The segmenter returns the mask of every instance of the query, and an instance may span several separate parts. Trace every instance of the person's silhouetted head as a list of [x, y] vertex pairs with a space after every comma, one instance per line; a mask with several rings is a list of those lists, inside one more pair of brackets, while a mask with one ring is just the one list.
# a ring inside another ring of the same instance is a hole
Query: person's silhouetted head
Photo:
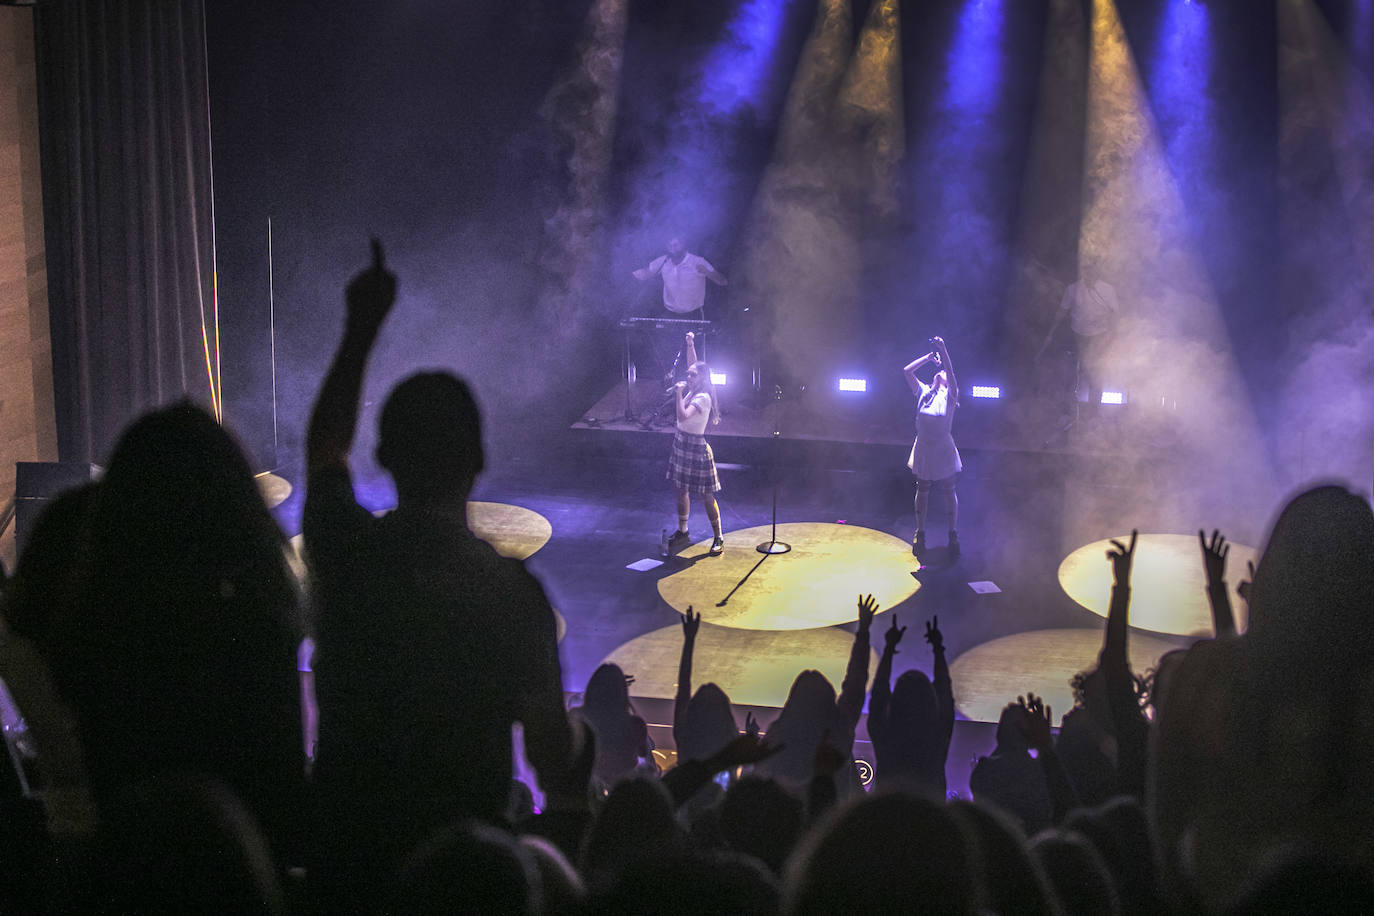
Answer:
[[529, 856], [539, 874], [543, 892], [544, 913], [555, 916], [582, 912], [586, 891], [581, 877], [566, 856], [547, 838], [526, 834], [517, 837], [517, 841]]
[[779, 899], [778, 880], [755, 859], [726, 851], [687, 849], [664, 858], [640, 858], [628, 864], [613, 884], [589, 902], [588, 911], [607, 916], [637, 916], [649, 912], [664, 916], [730, 916], [743, 913], [762, 914], [776, 913]]
[[1075, 831], [1045, 831], [1032, 838], [1029, 848], [1032, 856], [1040, 865], [1052, 884], [1063, 910], [1071, 916], [1110, 915], [1121, 911], [1119, 896], [1109, 870], [1103, 858], [1091, 841]]
[[1111, 709], [1106, 690], [1106, 678], [1100, 667], [1096, 667], [1078, 672], [1070, 680], [1070, 687], [1076, 709], [1086, 711], [1094, 724], [1110, 733], [1114, 731], [1111, 715]]
[[1057, 901], [1048, 878], [1026, 849], [1026, 837], [1020, 827], [1005, 815], [976, 803], [961, 800], [951, 802], [948, 808], [967, 830], [972, 839], [979, 879], [986, 890], [990, 911], [1000, 913], [1037, 914], [1052, 916], [1058, 912]]
[[717, 396], [709, 366], [703, 361], [699, 360], [688, 367], [686, 373], [689, 393], [694, 395], [700, 392], [706, 392], [710, 397], [711, 402], [709, 420], [711, 424], [719, 424], [720, 418]]
[[788, 865], [784, 886], [784, 914], [829, 914], [847, 912], [874, 914], [974, 914], [985, 900], [979, 881], [970, 835], [941, 801], [894, 793], [874, 793], [835, 811], [805, 839]]
[[593, 774], [595, 781], [603, 788], [607, 788], [634, 769], [640, 757], [647, 754], [647, 732], [644, 724], [631, 707], [626, 676], [616, 664], [607, 663], [598, 667], [589, 680], [583, 696], [583, 705], [575, 710], [575, 715], [587, 725], [595, 736], [596, 759]]
[[[779, 753], [757, 765], [756, 771], [776, 778], [786, 786], [795, 790], [805, 786], [810, 781], [815, 754], [824, 734], [829, 731], [831, 744], [845, 744], [844, 723], [836, 708], [837, 693], [825, 675], [816, 670], [804, 670], [795, 678], [780, 714], [767, 730], [769, 740], [783, 748]], [[847, 744], [842, 750], [849, 751]]]
[[485, 468], [480, 411], [468, 385], [461, 379], [446, 372], [427, 372], [414, 375], [399, 383], [388, 396], [379, 420], [379, 440], [376, 451], [379, 464], [392, 475], [401, 498], [430, 498], [467, 494], [474, 478]]
[[828, 714], [833, 708], [836, 701], [836, 692], [830, 681], [819, 671], [812, 669], [802, 671], [795, 677], [779, 718], [794, 719], [810, 719]]
[[101, 604], [191, 603], [218, 600], [231, 593], [244, 597], [275, 591], [272, 601], [295, 589], [283, 556], [284, 538], [269, 513], [244, 454], [230, 434], [205, 411], [187, 401], [146, 414], [126, 429], [112, 452], [92, 507], [92, 578]]
[[897, 726], [922, 730], [934, 727], [938, 719], [938, 702], [932, 683], [924, 673], [918, 670], [909, 670], [898, 677], [892, 692], [891, 705], [891, 717]]
[[609, 886], [621, 869], [640, 858], [660, 859], [678, 849], [682, 841], [682, 834], [675, 818], [671, 799], [666, 788], [657, 779], [631, 778], [617, 783], [607, 796], [583, 843], [581, 873], [591, 890]]
[[689, 700], [681, 722], [677, 723], [678, 755], [681, 760], [704, 760], [720, 750], [738, 735], [738, 730], [731, 711], [729, 698], [721, 688], [712, 682], [701, 685]]
[[588, 681], [584, 694], [583, 710], [595, 716], [601, 714], [612, 715], [624, 715], [630, 711], [628, 687], [624, 672], [619, 666], [612, 663], [606, 663], [599, 666]]
[[1123, 908], [1127, 912], [1149, 912], [1159, 898], [1158, 876], [1153, 836], [1146, 814], [1138, 801], [1126, 796], [1120, 796], [1092, 809], [1078, 808], [1065, 819], [1064, 826], [1086, 837], [1098, 851], [1110, 874]]
[[215, 779], [196, 774], [170, 773], [139, 781], [123, 788], [105, 810], [89, 875], [92, 899], [80, 906], [81, 911], [99, 913], [165, 913], [284, 914], [289, 911], [267, 843], [258, 825], [234, 793]]
[[1238, 896], [1225, 911], [1229, 916], [1264, 916], [1302, 912], [1348, 915], [1374, 913], [1374, 876], [1366, 869], [1344, 859], [1328, 850], [1281, 849], [1268, 856], [1254, 868]]
[[476, 822], [465, 822], [442, 829], [431, 836], [412, 852], [401, 869], [396, 896], [389, 912], [417, 916], [428, 914], [534, 914], [543, 912], [541, 875], [529, 851], [512, 836], [496, 828]]
[[748, 774], [730, 785], [721, 801], [720, 824], [725, 840], [732, 849], [761, 859], [775, 874], [780, 874], [789, 855], [802, 834], [805, 824], [803, 803], [798, 797], [790, 793], [775, 780]]
[[1369, 608], [1374, 607], [1374, 513], [1367, 501], [1339, 486], [1321, 486], [1300, 494], [1286, 505], [1273, 526], [1249, 592], [1250, 621], [1246, 636], [1261, 663], [1291, 665], [1290, 674], [1324, 679], [1331, 671], [1363, 666], [1374, 654], [1374, 638], [1368, 625]]

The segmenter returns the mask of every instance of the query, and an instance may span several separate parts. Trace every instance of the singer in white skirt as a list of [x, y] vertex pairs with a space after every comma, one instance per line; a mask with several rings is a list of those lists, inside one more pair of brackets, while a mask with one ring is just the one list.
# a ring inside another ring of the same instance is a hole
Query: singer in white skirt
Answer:
[[711, 448], [705, 437], [707, 424], [719, 423], [719, 410], [709, 370], [705, 363], [697, 360], [693, 334], [689, 331], [686, 335], [685, 352], [688, 364], [687, 380], [676, 384], [674, 394], [676, 409], [676, 426], [667, 476], [675, 485], [678, 520], [678, 526], [669, 539], [669, 550], [676, 549], [691, 541], [688, 529], [691, 494], [697, 494], [701, 498], [712, 527], [714, 538], [709, 553], [718, 556], [724, 548], [719, 508], [715, 494], [721, 489]]
[[[931, 352], [909, 363], [903, 370], [912, 393], [918, 398], [915, 437], [908, 462], [917, 484], [915, 500], [916, 530], [913, 540], [913, 554], [919, 557], [926, 549], [925, 524], [932, 490], [940, 494], [945, 503], [949, 523], [948, 551], [951, 558], [957, 558], [960, 551], [957, 529], [958, 502], [955, 487], [956, 476], [963, 468], [952, 434], [952, 420], [959, 401], [958, 382], [943, 338], [936, 337], [931, 340], [935, 347]], [[942, 366], [928, 385], [916, 376], [916, 371], [928, 362]]]

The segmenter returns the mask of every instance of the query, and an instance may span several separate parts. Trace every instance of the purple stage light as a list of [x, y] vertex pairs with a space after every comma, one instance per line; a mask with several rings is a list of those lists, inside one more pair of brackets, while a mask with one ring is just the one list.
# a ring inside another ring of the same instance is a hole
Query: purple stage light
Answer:
[[725, 36], [704, 61], [699, 79], [697, 104], [703, 109], [722, 115], [732, 115], [742, 109], [763, 107], [763, 97], [768, 88], [770, 69], [792, 2], [779, 3], [774, 0], [744, 0], [725, 29]]
[[1374, 57], [1374, 0], [1351, 0], [1350, 18], [1351, 28], [1347, 31], [1352, 40], [1352, 49], [1360, 65], [1368, 65]]
[[1003, 59], [1000, 47], [1003, 29], [1004, 12], [1001, 0], [968, 0], [960, 17], [955, 38], [947, 59], [948, 105], [953, 111], [973, 115], [989, 112], [996, 103]]
[[996, 386], [974, 385], [970, 389], [970, 394], [972, 398], [993, 399], [1000, 399], [1000, 387]]
[[1189, 182], [1189, 170], [1205, 168], [1211, 143], [1212, 102], [1210, 84], [1212, 50], [1208, 9], [1196, 0], [1171, 0], [1167, 13], [1162, 19], [1156, 43], [1156, 62], [1150, 77], [1150, 89], [1171, 168], [1176, 176], [1186, 187]]
[[845, 378], [843, 377], [838, 379], [838, 390], [844, 392], [866, 392], [866, 379], [860, 378]]

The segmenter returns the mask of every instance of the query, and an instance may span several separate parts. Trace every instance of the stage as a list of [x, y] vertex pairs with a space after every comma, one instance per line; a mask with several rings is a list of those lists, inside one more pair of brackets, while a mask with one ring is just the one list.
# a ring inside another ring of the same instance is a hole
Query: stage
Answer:
[[[932, 506], [927, 556], [912, 557], [913, 487], [905, 462], [907, 446], [894, 437], [885, 441], [792, 440], [758, 434], [758, 419], [739, 407], [711, 435], [719, 467], [726, 550], [721, 557], [708, 556], [709, 526], [699, 505], [692, 510], [693, 543], [668, 559], [659, 555], [660, 534], [675, 523], [672, 491], [665, 478], [670, 429], [619, 421], [564, 430], [531, 454], [495, 466], [479, 480], [470, 516], [473, 529], [508, 555], [523, 557], [542, 582], [558, 614], [565, 691], [574, 706], [595, 667], [611, 660], [635, 678], [630, 690], [665, 763], [672, 761], [671, 721], [681, 637], [678, 613], [690, 605], [704, 618], [695, 653], [694, 687], [713, 680], [733, 699], [741, 727], [748, 712], [766, 726], [775, 717], [797, 672], [820, 669], [838, 688], [850, 653], [858, 595], [872, 593], [882, 606], [873, 626], [872, 676], [892, 614], [907, 629], [892, 676], [914, 667], [931, 673], [931, 654], [921, 638], [925, 621], [938, 616], [952, 672], [958, 722], [947, 769], [950, 788], [965, 794], [972, 759], [993, 749], [993, 725], [1002, 706], [1029, 691], [1045, 696], [1057, 719], [1072, 706], [1068, 678], [1096, 663], [1111, 578], [1102, 540], [1142, 529], [1134, 592], [1151, 628], [1131, 630], [1132, 667], [1143, 674], [1168, 650], [1186, 646], [1206, 629], [1207, 615], [1196, 529], [1207, 520], [1170, 519], [1141, 507], [1139, 480], [1108, 455], [966, 447], [958, 492], [962, 555], [951, 561], [945, 546], [946, 518]], [[775, 496], [779, 539], [793, 546], [787, 554], [766, 557], [754, 548], [770, 538]], [[359, 500], [385, 509], [385, 481], [360, 479]], [[1179, 606], [1162, 608], [1147, 597], [1164, 588]], [[855, 753], [873, 762], [861, 722]]]
[[[914, 401], [905, 390], [893, 393], [891, 378], [885, 388], [863, 392], [838, 392], [832, 386], [814, 388], [755, 386], [746, 383], [716, 386], [724, 409], [721, 422], [707, 431], [712, 442], [727, 439], [746, 454], [766, 463], [790, 455], [807, 455], [807, 459], [845, 468], [867, 452], [883, 463], [899, 450], [904, 461], [913, 439]], [[1067, 390], [1048, 396], [999, 390], [998, 398], [975, 397], [966, 381], [957, 420], [960, 448], [996, 452], [1024, 452], [1097, 458], [1146, 458], [1174, 449], [1179, 427], [1171, 410], [1148, 404], [1101, 405], [1091, 412]], [[637, 453], [658, 448], [640, 434], [673, 432], [673, 410], [662, 384], [641, 378], [628, 385], [622, 376], [571, 425], [587, 443], [614, 443]], [[756, 439], [784, 444], [764, 446]]]

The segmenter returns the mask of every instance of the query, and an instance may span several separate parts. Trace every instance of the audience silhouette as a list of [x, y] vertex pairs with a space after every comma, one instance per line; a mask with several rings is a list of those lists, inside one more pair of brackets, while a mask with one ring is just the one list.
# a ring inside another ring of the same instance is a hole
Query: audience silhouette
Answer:
[[348, 284], [345, 333], [317, 397], [307, 436], [307, 489], [302, 528], [317, 608], [314, 672], [320, 720], [313, 776], [318, 819], [312, 876], [329, 908], [372, 908], [379, 895], [385, 895], [408, 851], [432, 832], [465, 817], [500, 823], [507, 808], [512, 768], [511, 727], [522, 723], [526, 752], [545, 790], [556, 794], [568, 785], [573, 736], [564, 707], [554, 616], [540, 585], [518, 561], [501, 557], [467, 527], [466, 505], [474, 480], [484, 467], [480, 413], [466, 383], [451, 374], [419, 373], [396, 385], [381, 410], [377, 459], [397, 484], [398, 508], [379, 519], [355, 502], [348, 465], [366, 361], [395, 299], [396, 279], [384, 266], [380, 243], [373, 242], [373, 263]]
[[[381, 409], [376, 460], [396, 483], [397, 509], [378, 518], [355, 501], [350, 463], [367, 361], [397, 294], [376, 242], [371, 263], [347, 285], [344, 335], [323, 382], [308, 426], [305, 512], [306, 594], [287, 563], [285, 539], [263, 503], [244, 453], [214, 416], [185, 402], [151, 412], [128, 426], [99, 480], [56, 499], [42, 514], [11, 579], [0, 575], [6, 688], [28, 714], [39, 765], [0, 785], [0, 910], [20, 912], [431, 913], [1169, 913], [1367, 912], [1374, 903], [1374, 514], [1365, 498], [1333, 484], [1298, 493], [1275, 518], [1259, 562], [1237, 589], [1249, 615], [1232, 609], [1224, 535], [1198, 533], [1215, 636], [1165, 656], [1148, 679], [1129, 667], [1131, 577], [1138, 535], [1111, 542], [1112, 593], [1097, 666], [1074, 678], [1075, 704], [1055, 736], [1052, 711], [1033, 692], [1007, 699], [992, 748], [971, 769], [972, 802], [947, 798], [946, 772], [956, 704], [938, 616], [924, 624], [933, 667], [892, 675], [906, 629], [892, 612], [871, 688], [866, 726], [876, 756], [873, 791], [862, 791], [852, 754], [862, 718], [876, 600], [864, 594], [840, 692], [817, 670], [801, 671], [766, 733], [748, 715], [741, 733], [728, 695], [714, 682], [692, 687], [700, 615], [687, 608], [671, 727], [678, 761], [660, 774], [625, 672], [609, 662], [594, 670], [576, 710], [566, 710], [553, 612], [538, 580], [474, 536], [467, 524], [467, 498], [485, 465], [481, 415], [469, 386], [449, 372], [419, 372], [395, 386]], [[312, 636], [320, 734], [311, 770], [303, 752], [297, 646]], [[511, 781], [517, 725], [542, 793]]]
[[634, 712], [630, 702], [628, 687], [631, 679], [616, 665], [607, 663], [598, 667], [589, 680], [583, 695], [583, 705], [574, 710], [574, 715], [588, 726], [596, 740], [596, 755], [592, 775], [593, 783], [597, 790], [604, 793], [622, 779], [645, 767], [652, 769], [650, 742], [646, 722]]

